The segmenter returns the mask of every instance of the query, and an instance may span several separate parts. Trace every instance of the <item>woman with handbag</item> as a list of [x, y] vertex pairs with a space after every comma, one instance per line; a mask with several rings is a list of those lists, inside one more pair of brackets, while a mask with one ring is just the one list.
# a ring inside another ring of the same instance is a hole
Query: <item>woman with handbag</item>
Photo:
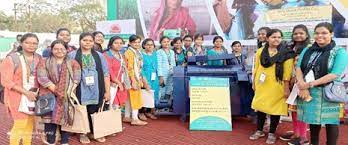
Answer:
[[121, 37], [117, 36], [113, 36], [109, 41], [106, 51], [103, 54], [106, 59], [110, 73], [110, 79], [111, 83], [110, 90], [115, 89], [114, 95], [110, 97], [114, 98], [110, 104], [113, 104], [116, 108], [120, 108], [120, 107], [125, 105], [125, 103], [128, 98], [128, 91], [131, 87], [130, 81], [128, 75], [127, 67], [126, 62], [124, 56], [120, 52], [124, 43], [123, 39]]
[[273, 144], [276, 142], [276, 138], [275, 134], [281, 115], [288, 115], [288, 107], [286, 103], [286, 99], [290, 93], [289, 86], [289, 82], [291, 77], [291, 73], [293, 68], [293, 58], [295, 54], [293, 50], [289, 49], [282, 44], [282, 39], [283, 33], [278, 29], [272, 29], [266, 34], [267, 42], [263, 48], [257, 50], [255, 57], [255, 63], [253, 83], [255, 94], [252, 103], [252, 108], [257, 110], [257, 131], [248, 138], [251, 140], [256, 140], [260, 138], [265, 136], [263, 129], [267, 114], [270, 115], [270, 127], [268, 137], [266, 141], [267, 144]]
[[32, 140], [32, 136], [34, 123], [34, 118], [32, 110], [34, 106], [32, 106], [37, 97], [37, 93], [30, 90], [37, 85], [35, 81], [36, 69], [38, 64], [41, 59], [41, 56], [34, 52], [37, 50], [39, 41], [37, 36], [31, 33], [27, 33], [21, 38], [20, 43], [21, 51], [11, 54], [4, 59], [1, 64], [1, 83], [4, 87], [4, 103], [14, 121], [13, 126], [11, 130], [10, 141], [10, 145], [19, 145], [21, 139], [23, 144], [24, 145], [30, 145]]
[[[80, 42], [80, 48], [77, 50], [69, 53], [69, 58], [77, 60], [81, 67], [81, 80], [80, 84], [76, 87], [76, 93], [79, 101], [81, 105], [86, 105], [87, 109], [89, 124], [91, 130], [90, 134], [80, 134], [80, 142], [85, 144], [86, 143], [90, 143], [90, 138], [93, 138], [93, 127], [92, 121], [91, 114], [98, 112], [99, 108], [101, 108], [104, 101], [109, 101], [110, 97], [110, 80], [108, 67], [107, 62], [103, 54], [93, 50], [94, 42], [94, 38], [93, 34], [89, 33], [82, 33], [79, 38]], [[101, 138], [94, 138], [97, 142], [104, 142], [107, 140], [103, 137]]]
[[[330, 83], [335, 80], [339, 80], [339, 77], [343, 72], [347, 64], [346, 59], [348, 56], [345, 49], [338, 47], [333, 39], [333, 28], [332, 24], [325, 22], [316, 24], [314, 36], [315, 43], [310, 47], [303, 50], [298, 61], [296, 72], [297, 84], [299, 88], [299, 95], [301, 99], [297, 99], [297, 115], [299, 120], [309, 124], [310, 128], [310, 143], [314, 145], [319, 145], [319, 135], [322, 123], [326, 125], [327, 143], [329, 145], [336, 145], [338, 137], [339, 129], [338, 130], [339, 121], [340, 103], [332, 102], [325, 99], [326, 95], [324, 91], [323, 91], [326, 84]], [[310, 96], [312, 100], [305, 99]]]
[[[37, 79], [40, 86], [39, 96], [39, 102], [41, 96], [53, 96], [55, 99], [55, 104], [52, 112], [42, 117], [43, 122], [45, 122], [45, 131], [47, 138], [47, 142], [52, 145], [55, 144], [56, 134], [57, 129], [60, 131], [61, 137], [60, 141], [62, 145], [67, 145], [69, 138], [69, 133], [61, 130], [61, 125], [72, 125], [73, 119], [74, 119], [71, 113], [72, 109], [69, 105], [69, 93], [68, 91], [69, 87], [76, 87], [79, 83], [81, 79], [81, 68], [77, 61], [67, 58], [67, 46], [65, 42], [61, 40], [54, 40], [51, 45], [51, 56], [45, 59], [41, 60], [38, 66], [37, 72]], [[53, 100], [48, 100], [47, 104], [53, 103]]]

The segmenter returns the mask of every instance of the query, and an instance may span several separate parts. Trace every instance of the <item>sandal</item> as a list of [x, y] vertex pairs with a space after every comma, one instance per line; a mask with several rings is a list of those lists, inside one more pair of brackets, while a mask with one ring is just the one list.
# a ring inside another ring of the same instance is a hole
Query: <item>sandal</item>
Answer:
[[138, 116], [140, 120], [145, 121], [147, 120], [147, 118], [144, 113], [140, 113]]
[[126, 123], [131, 123], [132, 121], [132, 119], [128, 117], [124, 117], [122, 121]]
[[102, 143], [106, 141], [105, 137], [100, 137], [102, 138], [95, 139], [96, 141]]
[[80, 142], [83, 144], [89, 144], [90, 142], [90, 140], [86, 134], [81, 134], [80, 137]]
[[269, 132], [268, 137], [266, 141], [267, 144], [275, 144], [276, 140], [276, 135], [272, 133], [270, 133]]
[[151, 119], [155, 120], [158, 119], [154, 114], [150, 113], [146, 113], [145, 115]]
[[131, 125], [142, 126], [147, 125], [147, 122], [139, 120], [133, 120], [131, 123]]

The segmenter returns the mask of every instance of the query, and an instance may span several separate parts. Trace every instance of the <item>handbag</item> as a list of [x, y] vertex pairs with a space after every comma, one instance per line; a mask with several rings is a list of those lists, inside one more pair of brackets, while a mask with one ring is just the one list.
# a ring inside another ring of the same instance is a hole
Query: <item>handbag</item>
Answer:
[[99, 108], [99, 111], [91, 115], [92, 123], [93, 124], [94, 138], [99, 138], [107, 136], [112, 134], [117, 133], [122, 131], [121, 111], [120, 109], [114, 109], [110, 106], [109, 105], [109, 110], [103, 111], [104, 105], [105, 105], [105, 101], [104, 100], [101, 108]]
[[87, 110], [86, 106], [81, 105], [78, 100], [75, 94], [73, 92], [69, 98], [70, 104], [71, 105], [73, 106], [73, 112], [74, 116], [72, 125], [66, 125], [68, 124], [62, 125], [61, 129], [64, 131], [74, 133], [80, 133], [84, 134], [90, 132], [88, 117]]
[[[69, 105], [72, 109], [71, 108], [72, 111], [68, 113], [71, 114], [73, 116], [71, 125], [67, 124], [62, 125], [61, 130], [68, 132], [75, 133], [80, 133], [85, 134], [89, 132], [90, 132], [87, 110], [86, 106], [81, 105], [78, 100], [74, 92], [77, 86], [73, 82], [73, 80], [69, 79], [69, 86], [67, 92], [69, 95], [68, 97]], [[71, 66], [70, 61], [67, 61], [67, 65], [70, 77], [70, 78], [74, 78], [72, 76], [72, 70]]]
[[343, 82], [335, 81], [333, 81], [324, 87], [324, 98], [329, 101], [332, 102], [343, 103], [347, 103], [348, 101], [348, 89]]
[[56, 103], [56, 99], [54, 94], [53, 93], [49, 93], [43, 96], [40, 96], [38, 97], [36, 102], [35, 103], [35, 113], [37, 116], [41, 116], [46, 115], [54, 111], [54, 110]]
[[[35, 103], [34, 101], [30, 101], [27, 97], [28, 96], [22, 95], [21, 98], [18, 110], [18, 112], [20, 112], [30, 115], [35, 115]], [[39, 90], [38, 88], [33, 88], [31, 89], [30, 90], [30, 91], [35, 92], [37, 95]]]

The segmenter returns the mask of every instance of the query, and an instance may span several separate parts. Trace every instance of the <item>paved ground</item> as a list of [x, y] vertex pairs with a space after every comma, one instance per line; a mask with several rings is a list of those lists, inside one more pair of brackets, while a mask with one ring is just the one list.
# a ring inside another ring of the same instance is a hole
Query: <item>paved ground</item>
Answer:
[[[137, 127], [124, 124], [124, 131], [116, 136], [110, 137], [107, 138], [107, 142], [101, 143], [92, 142], [91, 145], [100, 145], [98, 144], [110, 145], [179, 145], [193, 144], [197, 145], [261, 145], [265, 144], [265, 138], [255, 141], [248, 140], [249, 135], [254, 131], [255, 125], [243, 118], [237, 118], [233, 120], [233, 131], [231, 132], [198, 131], [188, 131], [188, 122], [181, 122], [177, 116], [161, 116], [159, 120], [149, 121], [149, 125], [142, 127]], [[12, 123], [11, 119], [5, 114], [3, 105], [0, 105], [0, 145], [9, 145], [7, 132], [10, 130]], [[340, 126], [340, 133], [338, 145], [348, 145], [348, 126]], [[277, 132], [278, 134], [287, 130], [291, 127], [290, 123], [281, 123]], [[79, 143], [76, 136], [73, 136], [70, 140], [70, 145], [78, 145]], [[325, 144], [325, 131], [323, 128], [321, 135], [321, 143]], [[42, 145], [39, 139], [34, 139], [33, 145]], [[286, 145], [284, 141], [277, 140], [276, 145]]]

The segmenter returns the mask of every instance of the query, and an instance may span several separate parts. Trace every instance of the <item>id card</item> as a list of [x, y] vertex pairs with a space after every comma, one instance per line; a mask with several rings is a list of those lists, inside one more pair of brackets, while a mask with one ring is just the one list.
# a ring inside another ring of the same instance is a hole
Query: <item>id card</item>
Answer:
[[35, 83], [35, 77], [33, 76], [29, 76], [28, 85], [29, 86], [31, 87], [29, 88], [34, 87]]
[[315, 80], [315, 78], [313, 70], [311, 70], [306, 74], [305, 78], [305, 82], [311, 82]]
[[152, 81], [156, 80], [156, 73], [154, 72], [152, 73], [151, 74], [151, 79]]
[[87, 76], [86, 78], [85, 76], [85, 81], [87, 86], [95, 85], [94, 84], [94, 76]]
[[259, 80], [260, 83], [264, 83], [266, 79], [266, 74], [262, 73], [261, 74]]

